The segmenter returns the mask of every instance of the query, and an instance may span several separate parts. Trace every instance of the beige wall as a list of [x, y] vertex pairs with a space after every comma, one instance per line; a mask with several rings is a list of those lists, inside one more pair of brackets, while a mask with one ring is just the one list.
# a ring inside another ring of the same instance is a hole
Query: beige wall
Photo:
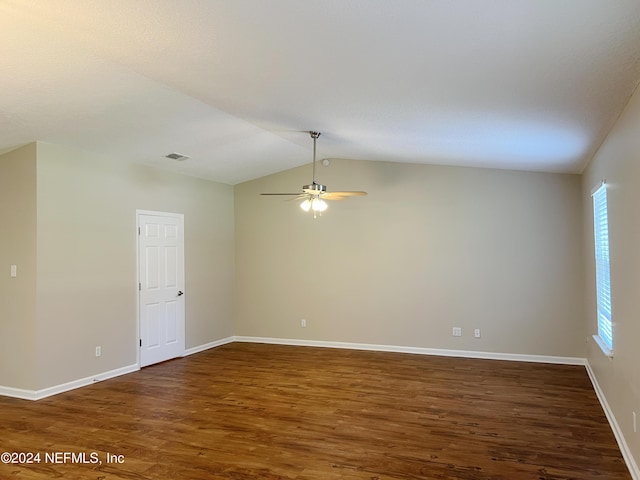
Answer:
[[[198, 346], [233, 335], [232, 301], [233, 289], [233, 189], [229, 186], [139, 166], [126, 165], [55, 145], [37, 143], [37, 170], [34, 144], [28, 148], [31, 163], [20, 167], [5, 156], [0, 164], [5, 182], [11, 187], [3, 198], [2, 218], [7, 218], [9, 198], [13, 209], [24, 198], [26, 220], [14, 214], [8, 224], [19, 227], [10, 246], [17, 253], [2, 258], [2, 265], [7, 264], [0, 285], [5, 286], [10, 262], [28, 266], [31, 260], [31, 275], [20, 275], [20, 282], [31, 281], [20, 302], [21, 315], [35, 320], [35, 328], [23, 335], [22, 343], [6, 341], [9, 350], [2, 349], [3, 358], [0, 385], [37, 390], [135, 364], [137, 344], [136, 275], [136, 209], [183, 213], [185, 218], [186, 348]], [[33, 347], [22, 349], [35, 343], [35, 381], [29, 382], [26, 376], [11, 377], [7, 365], [15, 366], [23, 356], [33, 355]], [[14, 318], [2, 310], [3, 328], [15, 328], [21, 318], [7, 325], [4, 318]], [[102, 346], [102, 357], [95, 358], [96, 345]], [[35, 285], [35, 254], [37, 250], [37, 289]], [[37, 235], [36, 230], [36, 178], [37, 182]]]
[[614, 325], [614, 358], [605, 357], [595, 342], [590, 340], [587, 352], [587, 359], [604, 393], [637, 463], [640, 463], [640, 433], [633, 433], [632, 412], [636, 412], [640, 430], [640, 349], [638, 345], [640, 338], [640, 239], [640, 90], [636, 90], [625, 110], [583, 174], [582, 189], [586, 275], [585, 274], [586, 328], [589, 335], [597, 333], [596, 315], [592, 204], [590, 196], [591, 189], [604, 178], [608, 183], [608, 195], [612, 302], [612, 313]]
[[[42, 388], [136, 363], [137, 346], [136, 273], [136, 209], [184, 213], [185, 232], [186, 348], [194, 347], [233, 335], [233, 189], [229, 186], [140, 166], [125, 165], [49, 144], [38, 143], [38, 230], [37, 355], [38, 387]], [[96, 359], [94, 352], [97, 345], [102, 346], [102, 356]]]
[[[580, 176], [359, 161], [333, 160], [329, 167], [318, 166], [318, 179], [334, 190], [361, 189], [370, 192], [367, 197], [331, 203], [327, 212], [319, 219], [303, 213], [296, 202], [286, 202], [280, 197], [260, 197], [259, 192], [296, 191], [311, 178], [311, 167], [306, 166], [235, 186], [236, 228], [236, 332], [241, 335], [527, 354], [584, 357], [582, 234]], [[453, 326], [463, 327], [463, 337], [454, 339], [451, 334]], [[473, 339], [473, 328], [482, 329], [482, 339]], [[307, 328], [300, 328], [301, 318], [307, 319]]]
[[[0, 156], [0, 353], [0, 385], [29, 390], [34, 387], [35, 379], [33, 368], [35, 311], [36, 263], [36, 151], [35, 144], [31, 144]], [[11, 265], [17, 265], [17, 277], [11, 279], [10, 272]]]

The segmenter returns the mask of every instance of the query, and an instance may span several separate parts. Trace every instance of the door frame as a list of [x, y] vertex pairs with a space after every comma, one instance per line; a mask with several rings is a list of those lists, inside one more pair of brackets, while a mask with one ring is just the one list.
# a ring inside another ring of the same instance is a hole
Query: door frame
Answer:
[[[141, 345], [140, 347], [141, 335], [140, 302], [140, 284], [141, 286], [140, 269], [140, 215], [151, 215], [175, 218], [180, 220], [182, 228], [182, 241], [183, 245], [182, 260], [183, 265], [181, 282], [184, 287], [186, 274], [185, 271], [186, 267], [185, 262], [186, 252], [185, 254], [186, 246], [184, 240], [185, 236], [184, 227], [184, 214], [180, 213], [166, 212], [136, 209], [136, 227], [134, 231], [136, 251], [136, 282], [134, 287], [136, 292], [136, 330], [135, 334], [136, 358], [136, 363], [139, 370], [141, 367]], [[183, 336], [185, 343], [183, 347], [182, 357], [185, 356], [186, 348], [186, 298], [185, 301], [183, 329], [184, 328]]]

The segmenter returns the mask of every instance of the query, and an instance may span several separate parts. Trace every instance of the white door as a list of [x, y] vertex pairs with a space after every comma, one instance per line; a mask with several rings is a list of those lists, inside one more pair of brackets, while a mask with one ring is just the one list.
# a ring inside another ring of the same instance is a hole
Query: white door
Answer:
[[184, 355], [185, 345], [184, 253], [183, 215], [150, 212], [144, 213], [138, 212], [139, 291], [140, 365], [142, 367]]

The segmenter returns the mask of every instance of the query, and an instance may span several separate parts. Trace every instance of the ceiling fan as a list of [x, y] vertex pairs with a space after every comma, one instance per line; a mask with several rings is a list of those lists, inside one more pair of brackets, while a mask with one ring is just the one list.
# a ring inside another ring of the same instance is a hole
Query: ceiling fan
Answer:
[[316, 152], [316, 142], [321, 133], [313, 130], [308, 132], [313, 140], [313, 178], [312, 183], [302, 187], [302, 192], [298, 193], [261, 193], [261, 195], [273, 195], [292, 196], [294, 200], [299, 199], [303, 200], [300, 206], [303, 210], [307, 212], [311, 210], [314, 214], [314, 218], [326, 210], [328, 206], [325, 200], [342, 200], [349, 197], [367, 195], [367, 192], [361, 191], [338, 191], [328, 192], [325, 185], [317, 183], [315, 176]]

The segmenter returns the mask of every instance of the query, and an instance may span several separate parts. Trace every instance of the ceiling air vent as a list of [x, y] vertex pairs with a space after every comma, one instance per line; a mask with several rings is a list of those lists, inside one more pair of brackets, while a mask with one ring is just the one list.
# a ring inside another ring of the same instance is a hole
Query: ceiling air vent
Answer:
[[167, 158], [178, 161], [183, 161], [190, 158], [188, 156], [177, 153], [174, 152], [167, 155], [166, 154], [166, 158]]

